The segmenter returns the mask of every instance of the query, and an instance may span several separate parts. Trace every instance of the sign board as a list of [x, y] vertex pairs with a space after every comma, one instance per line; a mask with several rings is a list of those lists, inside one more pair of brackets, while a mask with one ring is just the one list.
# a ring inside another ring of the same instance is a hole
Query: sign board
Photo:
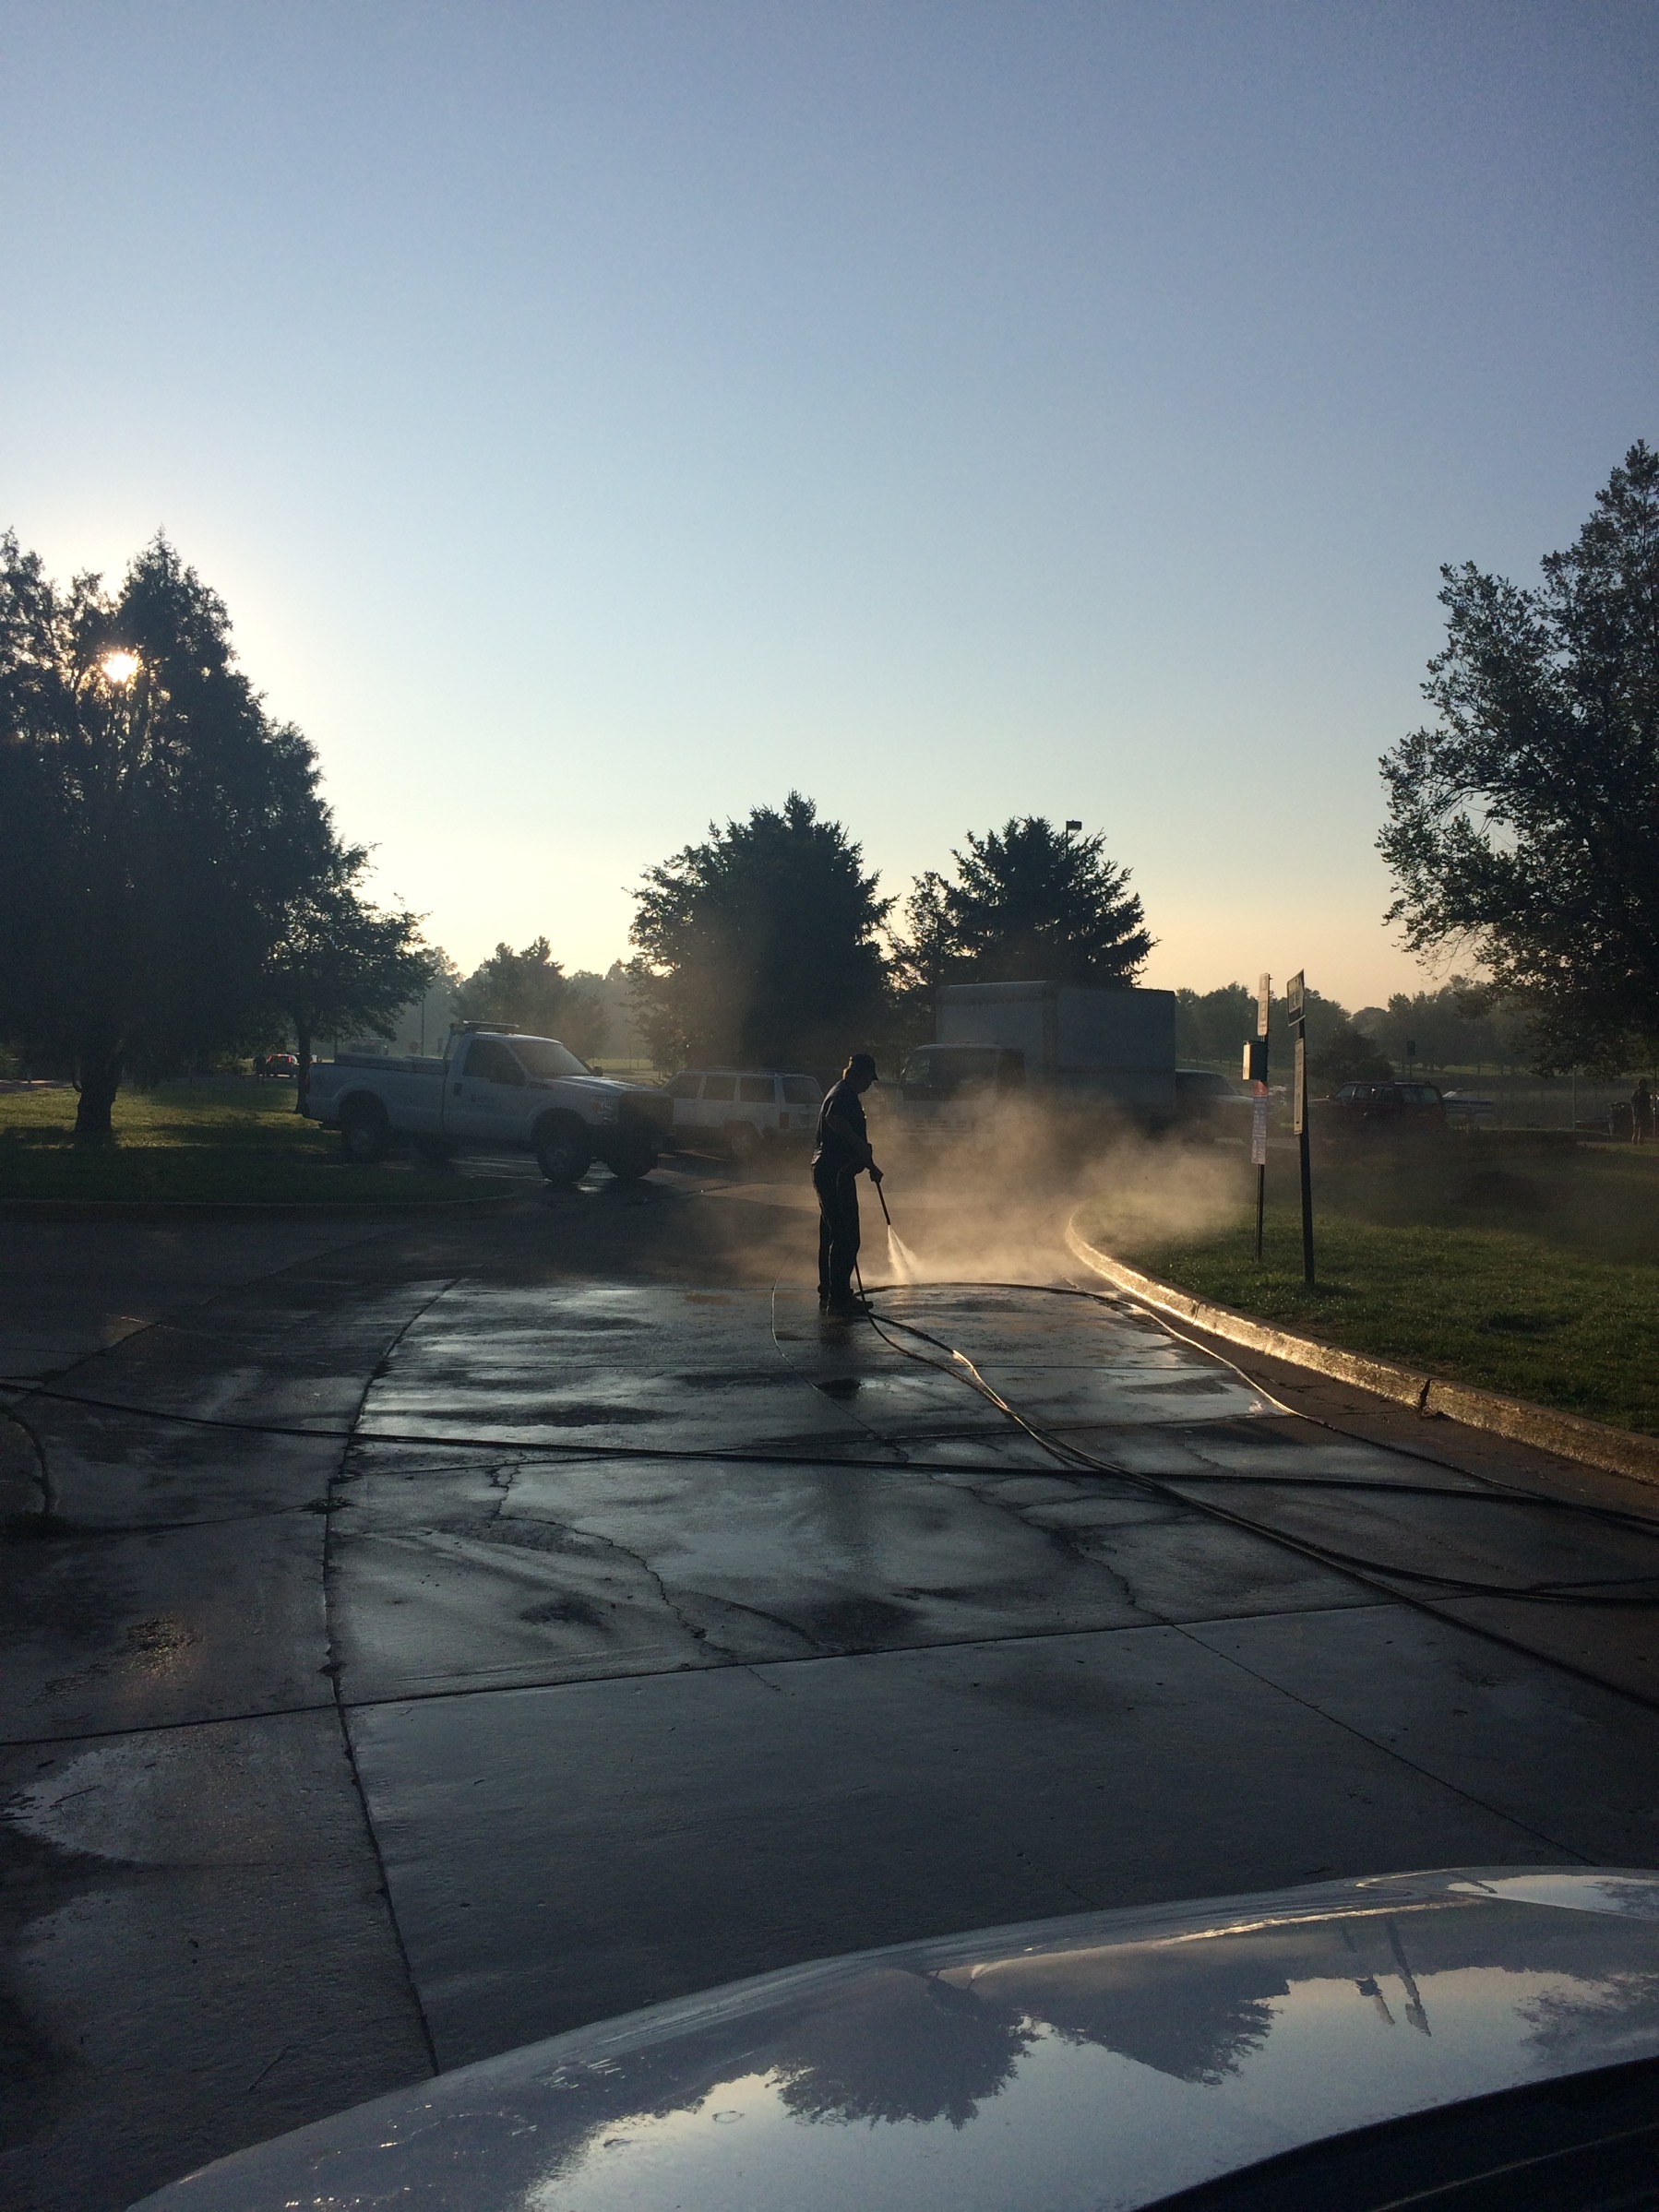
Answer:
[[1267, 1163], [1268, 1121], [1270, 1100], [1264, 1090], [1253, 1100], [1252, 1108], [1250, 1143], [1250, 1165], [1263, 1169]]
[[1299, 1136], [1303, 1134], [1307, 1125], [1307, 1056], [1306, 1039], [1299, 1029], [1295, 1041], [1294, 1089], [1295, 1132]]
[[1257, 999], [1257, 1035], [1264, 1040], [1269, 1035], [1271, 989], [1271, 980], [1270, 975], [1264, 972], [1259, 978]]
[[1287, 1017], [1292, 1022], [1299, 1023], [1305, 1019], [1305, 982], [1303, 971], [1298, 971], [1289, 981], [1286, 986]]
[[1268, 1063], [1266, 1040], [1259, 1039], [1245, 1041], [1241, 1071], [1244, 1082], [1258, 1085], [1265, 1083], [1267, 1077]]

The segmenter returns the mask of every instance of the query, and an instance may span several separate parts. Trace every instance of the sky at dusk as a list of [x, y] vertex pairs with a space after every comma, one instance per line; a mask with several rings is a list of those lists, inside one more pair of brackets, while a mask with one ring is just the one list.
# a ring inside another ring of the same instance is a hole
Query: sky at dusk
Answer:
[[159, 527], [227, 601], [249, 674], [316, 745], [343, 833], [377, 846], [377, 890], [409, 900], [460, 964], [544, 932], [567, 967], [602, 967], [627, 949], [630, 884], [707, 825], [799, 788], [850, 827], [893, 893], [974, 830], [1023, 813], [1080, 817], [1131, 870], [1158, 944], [1144, 981], [1200, 987], [1295, 969], [1353, 1005], [1426, 980], [1384, 930], [1378, 755], [1424, 717], [1418, 686], [1439, 634], [1438, 565], [1464, 559], [1530, 580], [1637, 436], [1659, 441], [1659, 8], [1632, 0], [1240, 5], [682, 0], [468, 5], [0, 0], [0, 125], [6, 154], [0, 515], [55, 573], [119, 568]]

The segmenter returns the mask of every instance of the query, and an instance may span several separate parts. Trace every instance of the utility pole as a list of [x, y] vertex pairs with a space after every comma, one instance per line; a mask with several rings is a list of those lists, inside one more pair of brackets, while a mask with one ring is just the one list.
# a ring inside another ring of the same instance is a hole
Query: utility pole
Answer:
[[1243, 1076], [1252, 1093], [1250, 1159], [1257, 1174], [1255, 1255], [1257, 1266], [1262, 1265], [1269, 1100], [1269, 1043], [1271, 977], [1264, 972], [1259, 980], [1256, 1039], [1245, 1041]]
[[1298, 971], [1287, 984], [1287, 1013], [1295, 1033], [1294, 1120], [1298, 1141], [1305, 1283], [1310, 1289], [1315, 1286], [1315, 1276], [1306, 1035], [1306, 991], [1304, 971]]

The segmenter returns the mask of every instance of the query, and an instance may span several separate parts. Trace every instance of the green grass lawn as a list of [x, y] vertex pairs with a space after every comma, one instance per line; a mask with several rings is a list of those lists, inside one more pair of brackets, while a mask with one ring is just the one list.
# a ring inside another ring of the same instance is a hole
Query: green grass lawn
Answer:
[[1188, 1291], [1356, 1351], [1635, 1429], [1659, 1433], [1659, 1157], [1605, 1149], [1531, 1160], [1485, 1156], [1465, 1145], [1438, 1156], [1319, 1164], [1315, 1180], [1317, 1288], [1304, 1285], [1294, 1158], [1277, 1154], [1271, 1163], [1263, 1267], [1255, 1266], [1249, 1170], [1239, 1164], [1236, 1208], [1219, 1202], [1211, 1225], [1173, 1237], [1145, 1224], [1114, 1236], [1110, 1198], [1083, 1208], [1079, 1226], [1113, 1255]]
[[115, 1145], [106, 1148], [77, 1148], [72, 1136], [77, 1098], [70, 1089], [0, 1092], [0, 1200], [38, 1199], [368, 1204], [485, 1197], [506, 1192], [510, 1184], [424, 1168], [404, 1158], [364, 1169], [341, 1161], [338, 1138], [295, 1112], [292, 1085], [229, 1078], [168, 1084], [150, 1091], [123, 1090], [114, 1106]]

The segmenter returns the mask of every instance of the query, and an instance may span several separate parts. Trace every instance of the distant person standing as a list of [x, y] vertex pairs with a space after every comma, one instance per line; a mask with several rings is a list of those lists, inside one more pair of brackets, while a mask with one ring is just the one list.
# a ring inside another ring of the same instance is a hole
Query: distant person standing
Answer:
[[1654, 1134], [1654, 1101], [1647, 1080], [1645, 1076], [1640, 1078], [1631, 1099], [1632, 1141], [1640, 1145], [1651, 1141]]
[[819, 1110], [811, 1174], [819, 1207], [818, 1292], [820, 1307], [832, 1316], [853, 1317], [867, 1311], [866, 1302], [853, 1294], [852, 1277], [861, 1241], [856, 1176], [865, 1171], [877, 1185], [882, 1179], [869, 1145], [862, 1096], [877, 1078], [874, 1057], [865, 1052], [852, 1054], [841, 1079], [828, 1091]]

